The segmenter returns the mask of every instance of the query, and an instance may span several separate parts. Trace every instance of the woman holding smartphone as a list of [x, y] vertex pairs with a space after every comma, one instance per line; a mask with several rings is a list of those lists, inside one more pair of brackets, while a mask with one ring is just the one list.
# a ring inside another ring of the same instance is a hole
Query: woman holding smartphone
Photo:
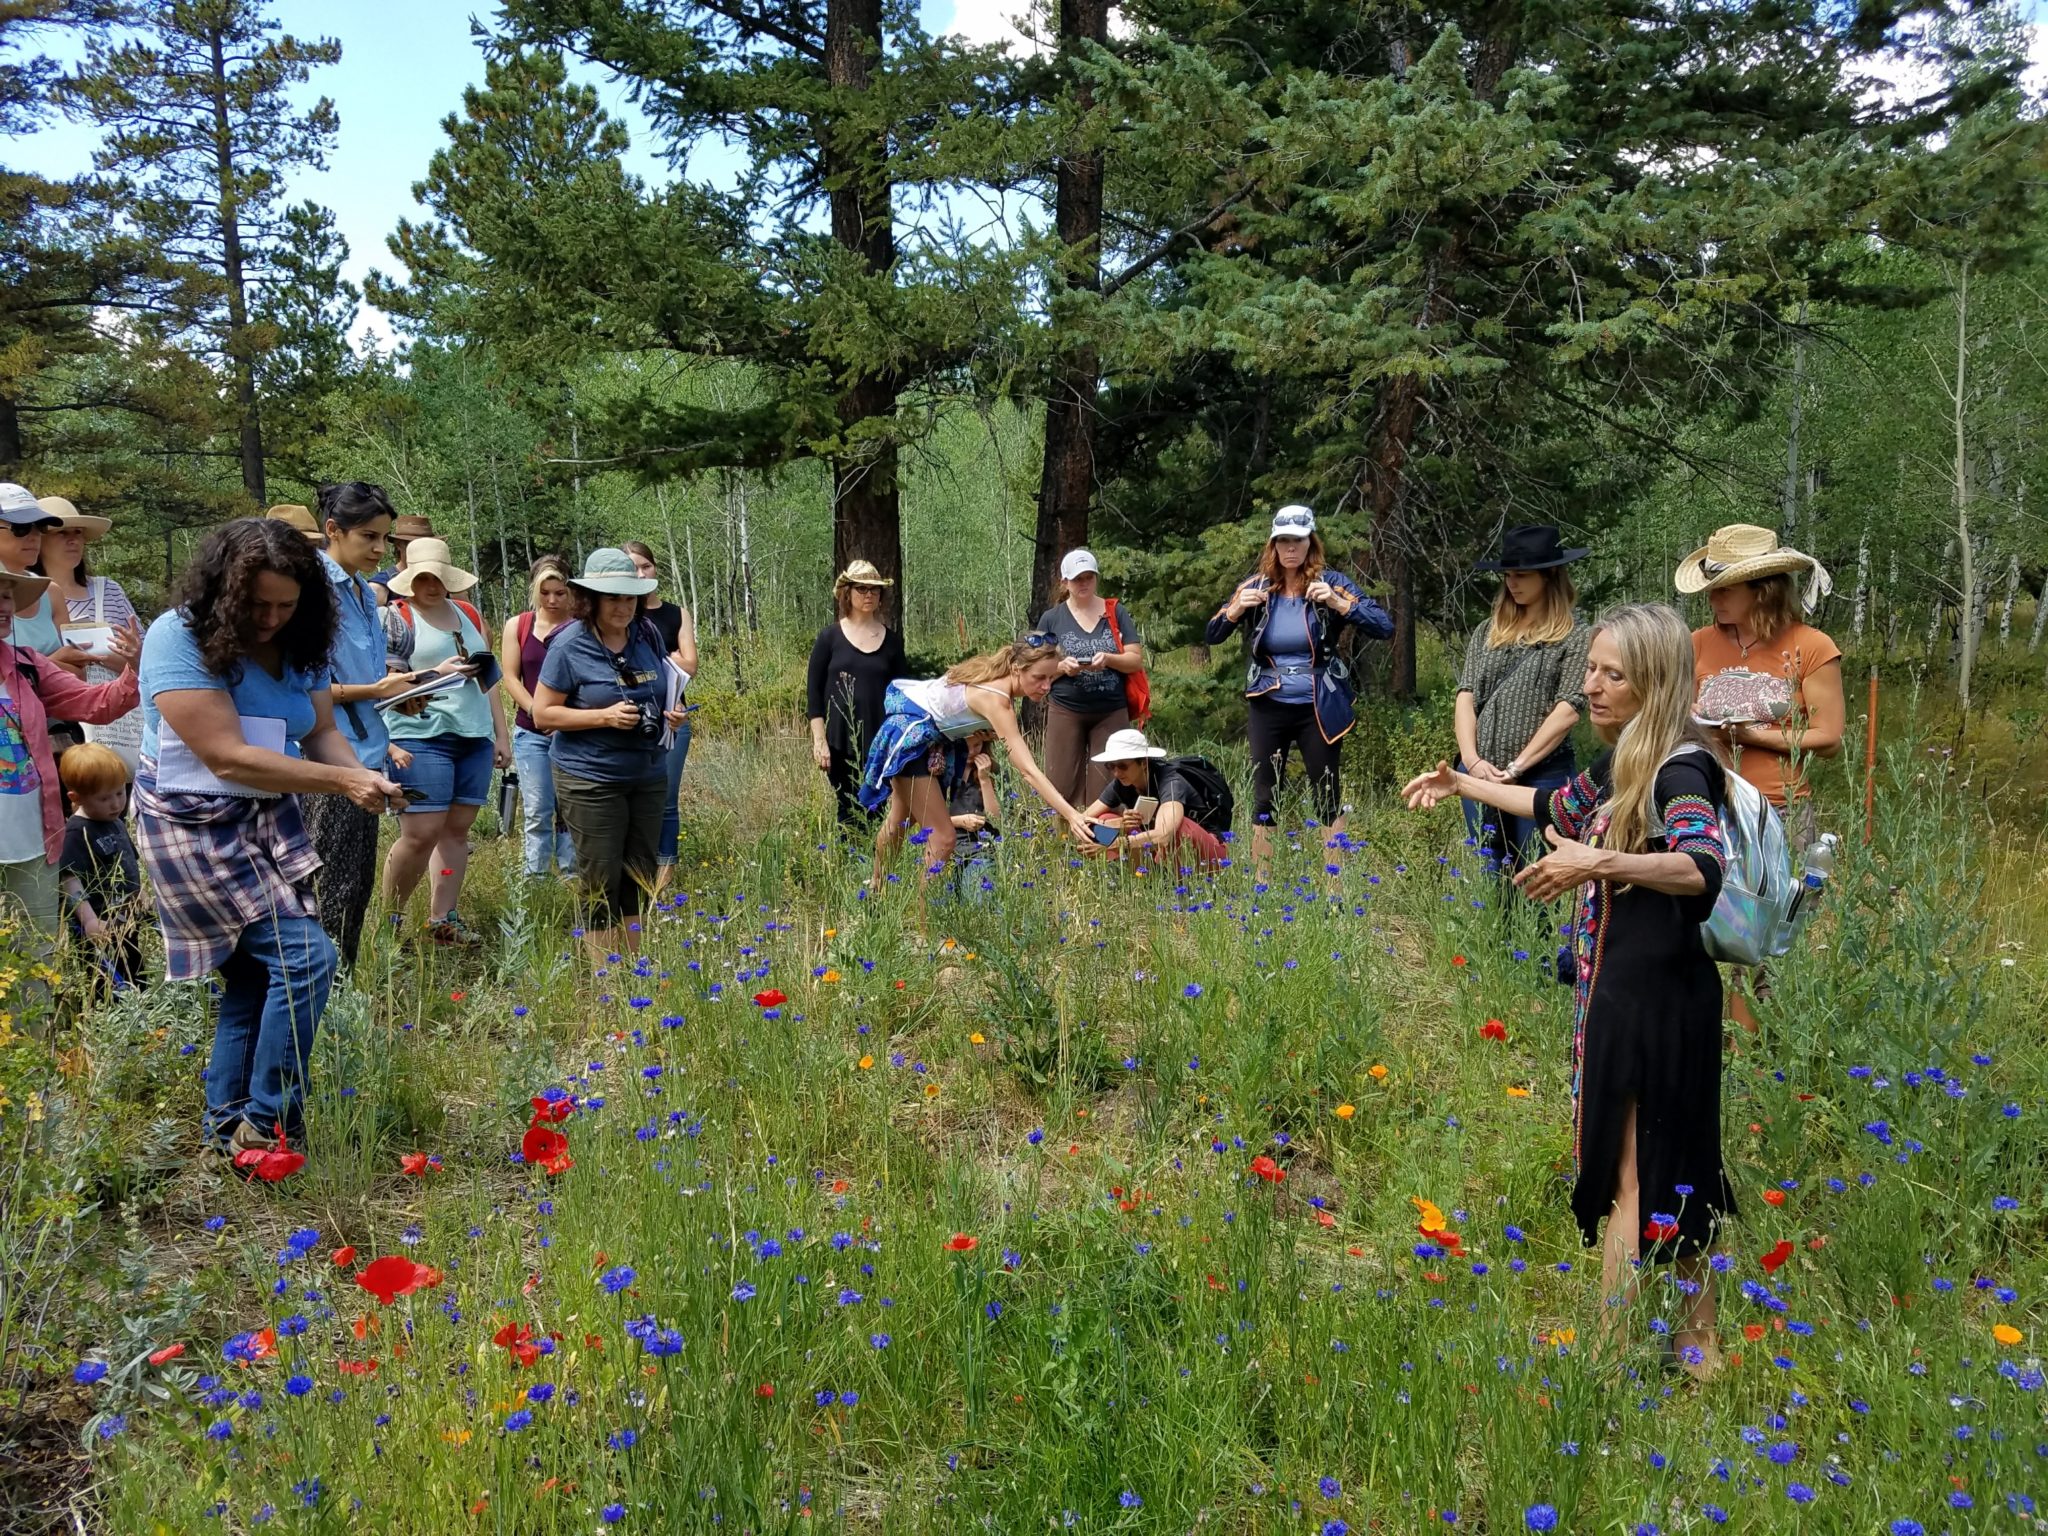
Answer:
[[962, 661], [938, 679], [898, 680], [887, 689], [885, 717], [870, 749], [860, 789], [861, 804], [872, 813], [887, 810], [877, 835], [871, 888], [880, 889], [888, 860], [913, 822], [922, 830], [922, 862], [928, 877], [943, 871], [954, 853], [957, 838], [949, 807], [950, 790], [966, 771], [967, 743], [982, 732], [991, 732], [1034, 792], [1081, 838], [1089, 837], [1087, 822], [1041, 771], [1023, 737], [1016, 715], [1017, 700], [1044, 700], [1060, 673], [1061, 653], [1056, 636], [1034, 630], [995, 651]]
[[[104, 641], [89, 651], [76, 643], [81, 632], [100, 636], [136, 621], [137, 615], [122, 585], [111, 577], [90, 574], [86, 547], [102, 538], [112, 529], [109, 518], [81, 514], [67, 498], [51, 496], [38, 499], [38, 505], [58, 523], [43, 532], [39, 570], [50, 578], [49, 607], [58, 624], [62, 650], [75, 649], [86, 660], [81, 672], [85, 682], [109, 682], [120, 674], [104, 664]], [[82, 739], [97, 742], [115, 751], [132, 772], [139, 760], [141, 717], [139, 709], [107, 724], [78, 726]]]

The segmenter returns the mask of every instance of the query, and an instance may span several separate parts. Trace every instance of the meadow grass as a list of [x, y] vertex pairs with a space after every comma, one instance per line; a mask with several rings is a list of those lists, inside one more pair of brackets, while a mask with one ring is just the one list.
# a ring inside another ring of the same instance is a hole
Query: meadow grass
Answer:
[[[190, 1160], [207, 1026], [192, 989], [165, 989], [91, 1014], [77, 1068], [26, 1133], [15, 1114], [6, 1241], [23, 1405], [70, 1422], [92, 1461], [87, 1517], [111, 1531], [1045, 1530], [1392, 1531], [2027, 1529], [2048, 1470], [2039, 1343], [2048, 1268], [2038, 976], [2045, 899], [2038, 860], [1985, 838], [1943, 758], [1899, 746], [1884, 765], [1875, 841], [1850, 839], [1824, 912], [1728, 1061], [1723, 1141], [1741, 1206], [1720, 1278], [1726, 1373], [1703, 1388], [1662, 1369], [1658, 1339], [1683, 1300], [1655, 1273], [1629, 1321], [1626, 1359], [1595, 1360], [1598, 1255], [1581, 1248], [1569, 1210], [1569, 992], [1546, 975], [1560, 913], [1504, 900], [1447, 809], [1428, 819], [1370, 803], [1337, 850], [1308, 828], [1259, 883], [1242, 867], [1211, 876], [1078, 865], [1030, 810], [928, 900], [913, 872], [862, 900], [860, 858], [835, 846], [799, 766], [707, 739], [692, 760], [684, 876], [629, 956], [593, 967], [570, 936], [565, 893], [517, 879], [511, 841], [481, 850], [467, 906], [500, 930], [477, 958], [373, 945], [358, 985], [336, 992], [312, 1071], [310, 1168], [285, 1187], [247, 1187]], [[567, 1163], [550, 1174], [518, 1155], [538, 1100], [566, 1104]], [[383, 1304], [358, 1279], [383, 1255], [419, 1286]], [[1832, 824], [1857, 798], [1838, 772]]]

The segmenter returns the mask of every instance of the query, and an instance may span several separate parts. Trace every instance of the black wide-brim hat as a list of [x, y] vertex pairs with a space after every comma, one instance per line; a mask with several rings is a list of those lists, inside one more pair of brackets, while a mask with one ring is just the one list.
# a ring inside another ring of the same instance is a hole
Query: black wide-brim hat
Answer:
[[1547, 525], [1511, 528], [1504, 533], [1499, 558], [1477, 562], [1475, 570], [1493, 572], [1544, 570], [1569, 564], [1589, 556], [1590, 549], [1563, 547], [1558, 528]]

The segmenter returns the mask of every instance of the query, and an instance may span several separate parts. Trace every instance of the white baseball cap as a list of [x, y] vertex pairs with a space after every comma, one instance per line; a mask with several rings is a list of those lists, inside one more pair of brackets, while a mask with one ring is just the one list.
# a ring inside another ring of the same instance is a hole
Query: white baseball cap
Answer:
[[1084, 547], [1069, 551], [1063, 558], [1060, 567], [1060, 579], [1069, 582], [1084, 573], [1099, 573], [1099, 566], [1092, 552]]
[[1113, 733], [1106, 739], [1104, 751], [1093, 756], [1092, 761], [1101, 764], [1112, 764], [1142, 759], [1160, 759], [1168, 755], [1165, 750], [1151, 745], [1141, 730], [1126, 727]]
[[16, 524], [28, 524], [55, 520], [51, 514], [42, 508], [35, 496], [24, 487], [16, 483], [0, 481], [0, 519]]
[[1305, 538], [1315, 533], [1316, 521], [1312, 509], [1303, 504], [1290, 504], [1277, 510], [1273, 517], [1269, 539], [1280, 538]]

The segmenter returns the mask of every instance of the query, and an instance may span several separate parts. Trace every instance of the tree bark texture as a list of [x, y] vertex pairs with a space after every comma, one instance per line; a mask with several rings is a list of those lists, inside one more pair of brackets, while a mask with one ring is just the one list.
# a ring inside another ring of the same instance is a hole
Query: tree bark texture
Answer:
[[[1053, 365], [1046, 398], [1044, 451], [1035, 530], [1032, 587], [1035, 601], [1049, 602], [1057, 588], [1057, 563], [1066, 551], [1087, 543], [1095, 479], [1095, 435], [1101, 366], [1097, 349], [1086, 341], [1064, 347]], [[1072, 290], [1100, 291], [1101, 283], [1101, 240], [1104, 199], [1104, 158], [1101, 150], [1079, 147], [1061, 156], [1056, 171], [1055, 222], [1063, 250], [1060, 283]], [[1057, 37], [1064, 60], [1085, 42], [1107, 45], [1109, 0], [1058, 0]], [[1068, 74], [1079, 133], [1094, 106], [1091, 88]]]
[[[886, 133], [866, 122], [852, 99], [869, 88], [873, 64], [882, 47], [882, 0], [828, 0], [824, 65], [835, 103], [822, 129], [823, 166], [834, 241], [861, 257], [869, 273], [882, 274], [892, 270], [896, 255]], [[856, 559], [868, 559], [890, 583], [884, 609], [893, 619], [902, 613], [903, 581], [897, 446], [892, 425], [870, 440], [859, 431], [865, 422], [895, 417], [904, 383], [899, 373], [887, 370], [854, 375], [836, 404], [845, 443], [832, 460], [835, 571]]]
[[223, 272], [230, 315], [226, 349], [233, 376], [239, 419], [239, 452], [245, 491], [259, 508], [267, 502], [261, 428], [250, 343], [239, 203], [235, 188], [232, 129], [228, 107], [228, 85], [221, 33], [217, 26], [209, 34], [214, 146], [218, 193], [217, 209], [222, 239]]

